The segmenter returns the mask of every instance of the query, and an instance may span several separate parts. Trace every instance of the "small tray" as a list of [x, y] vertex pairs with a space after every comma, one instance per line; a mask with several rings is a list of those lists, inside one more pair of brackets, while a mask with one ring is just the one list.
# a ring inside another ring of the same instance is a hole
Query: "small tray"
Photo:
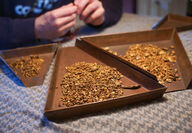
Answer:
[[84, 41], [85, 44], [78, 47], [86, 47], [85, 43], [90, 45], [98, 49], [107, 53], [113, 57], [140, 71], [141, 72], [154, 79], [155, 76], [142, 69], [131, 63], [102, 49], [105, 47], [109, 47], [112, 51], [116, 51], [118, 55], [124, 55], [126, 52], [129, 46], [132, 45], [139, 43], [144, 44], [148, 44], [148, 43], [156, 45], [160, 47], [169, 47], [170, 45], [174, 45], [175, 47], [176, 57], [177, 55], [176, 67], [182, 80], [170, 83], [167, 83], [164, 85], [168, 87], [167, 92], [179, 90], [183, 90], [187, 88], [192, 78], [192, 67], [188, 57], [180, 40], [176, 31], [177, 30], [171, 29], [165, 29], [163, 30], [159, 30], [143, 31], [139, 32], [125, 33], [109, 35], [97, 36], [87, 37], [81, 38], [81, 41]]
[[[59, 49], [57, 53], [56, 58], [54, 69], [50, 85], [47, 97], [47, 99], [44, 111], [45, 116], [50, 120], [54, 121], [58, 121], [75, 116], [79, 116], [84, 114], [91, 113], [104, 110], [113, 108], [129, 104], [146, 100], [150, 100], [161, 97], [164, 93], [167, 87], [165, 87], [143, 74], [130, 67], [123, 63], [113, 58], [107, 54], [99, 50], [92, 48], [85, 48], [95, 55], [93, 56], [77, 47], [69, 47], [67, 48], [63, 48]], [[61, 107], [58, 104], [61, 97], [61, 88], [59, 87], [62, 80], [62, 78], [66, 71], [65, 67], [73, 64], [78, 62], [82, 62], [82, 61], [90, 63], [96, 63], [113, 67], [116, 67], [118, 71], [120, 71], [124, 76], [122, 80], [124, 85], [136, 84], [140, 84], [142, 87], [138, 89], [132, 90], [124, 90], [124, 95], [118, 98], [110, 99], [99, 102], [87, 103], [85, 104], [68, 107], [65, 106]], [[81, 45], [82, 41], [77, 41], [78, 44]]]
[[[8, 50], [0, 51], [0, 56], [1, 58], [4, 62], [19, 79], [20, 79], [24, 86], [29, 87], [37, 85], [41, 85], [43, 83], [44, 79], [45, 76], [48, 70], [53, 57], [57, 49], [57, 45], [55, 42], [54, 44], [42, 45], [30, 47], [19, 48], [11, 50]], [[20, 57], [25, 57], [30, 55], [37, 55], [41, 57], [44, 61], [41, 66], [40, 72], [37, 76], [31, 77], [27, 77], [29, 78], [24, 77], [19, 71], [13, 71], [15, 70], [8, 65], [9, 64], [14, 63], [16, 60], [22, 58]]]
[[172, 14], [168, 14], [155, 24], [152, 27], [152, 29], [159, 29], [172, 28], [176, 28], [178, 32], [179, 31], [183, 31], [187, 30], [192, 29], [192, 19], [191, 17], [183, 16]]

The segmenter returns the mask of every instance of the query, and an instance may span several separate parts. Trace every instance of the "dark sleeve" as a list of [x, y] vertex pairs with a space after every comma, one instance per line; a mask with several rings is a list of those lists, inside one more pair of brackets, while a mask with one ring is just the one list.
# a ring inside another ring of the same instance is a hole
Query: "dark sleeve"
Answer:
[[0, 17], [0, 49], [8, 49], [25, 46], [25, 44], [29, 43], [33, 43], [37, 40], [35, 38], [34, 27], [34, 18], [18, 19], [13, 19], [4, 17]]
[[114, 24], [118, 22], [118, 21], [121, 17], [122, 13], [122, 0], [102, 0], [103, 5], [105, 9], [105, 19], [104, 26], [109, 26]]
[[102, 28], [110, 26], [118, 22], [122, 15], [122, 0], [100, 0], [102, 3], [105, 10], [105, 22], [100, 26], [95, 26], [98, 28]]

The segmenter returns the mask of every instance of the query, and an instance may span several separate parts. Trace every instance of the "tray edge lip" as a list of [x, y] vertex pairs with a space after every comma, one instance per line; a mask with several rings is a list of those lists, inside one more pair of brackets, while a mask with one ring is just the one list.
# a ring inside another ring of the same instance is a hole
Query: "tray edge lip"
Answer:
[[173, 27], [160, 28], [161, 24], [167, 20], [168, 19], [174, 16], [178, 17], [182, 17], [185, 18], [189, 16], [184, 16], [171, 13], [168, 13], [168, 14], [164, 16], [161, 18], [160, 19], [160, 20], [155, 23], [152, 27], [153, 30], [168, 29], [174, 28], [172, 29], [176, 28], [178, 32], [184, 31], [192, 29], [192, 23], [188, 25], [183, 26]]
[[150, 32], [154, 32], [167, 31], [172, 32], [176, 29], [172, 28], [167, 28], [163, 29], [159, 29], [153, 30], [151, 29], [139, 31], [135, 31], [131, 32], [132, 31], [128, 32], [114, 33], [106, 34], [102, 34], [92, 35], [77, 37], [76, 41], [77, 40], [83, 40], [87, 38], [101, 37], [102, 35], [102, 37], [109, 36], [121, 35], [130, 34], [134, 34], [138, 33], [142, 34], [140, 33]]
[[52, 52], [55, 50], [53, 49], [57, 49], [57, 48], [59, 44], [60, 43], [48, 43], [44, 44], [32, 46], [20, 47], [19, 47], [12, 49], [10, 49], [0, 50], [0, 55], [3, 55], [3, 53], [12, 52], [23, 50], [28, 49], [35, 48], [39, 48], [48, 47], [52, 48]]
[[98, 104], [102, 104], [106, 102], [110, 102], [115, 100], [119, 100], [127, 98], [141, 95], [145, 95], [155, 92], [162, 91], [162, 96], [164, 95], [166, 90], [168, 89], [166, 88], [168, 87], [164, 86], [163, 87], [147, 91], [148, 92], [138, 93], [140, 94], [135, 94], [128, 96], [124, 96], [111, 99], [107, 99], [103, 101], [97, 102], [87, 103], [79, 105], [71, 106], [73, 107], [67, 107], [66, 109], [66, 107], [56, 110], [48, 110], [44, 109], [44, 114], [46, 113], [59, 111], [63, 111], [77, 108], [82, 107], [88, 106], [87, 107], [91, 105]]

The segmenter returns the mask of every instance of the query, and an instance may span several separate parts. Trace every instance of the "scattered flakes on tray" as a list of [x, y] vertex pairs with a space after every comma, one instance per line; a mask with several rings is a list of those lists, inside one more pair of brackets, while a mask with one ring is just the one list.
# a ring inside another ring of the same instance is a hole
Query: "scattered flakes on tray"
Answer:
[[22, 57], [14, 62], [14, 63], [9, 64], [12, 69], [17, 72], [19, 71], [23, 76], [27, 78], [29, 77], [33, 77], [38, 75], [40, 71], [41, 67], [41, 66], [44, 61], [42, 58], [37, 55], [29, 55], [31, 56], [23, 57]]
[[95, 63], [90, 63], [80, 62], [67, 67], [66, 68], [67, 72], [66, 72], [60, 85], [62, 89], [62, 94], [61, 103], [64, 105], [69, 106], [86, 103], [93, 102], [101, 101], [108, 98], [114, 98], [122, 95], [123, 94], [122, 87], [121, 89], [122, 82], [119, 80], [124, 76], [114, 68], [113, 68], [106, 66], [99, 65]]
[[128, 61], [129, 61], [134, 64], [151, 73], [156, 76], [158, 81], [163, 84], [166, 82], [170, 83], [173, 81], [180, 80], [180, 79], [177, 68], [173, 69], [173, 65], [175, 65], [176, 61], [176, 57], [174, 49], [174, 47], [172, 44], [169, 48], [165, 47], [159, 47], [155, 45], [149, 44], [137, 44], [135, 45], [131, 45], [124, 56], [121, 58], [123, 58]]
[[[122, 83], [121, 78], [124, 76], [115, 68], [113, 68], [108, 66], [104, 66], [94, 63], [79, 62], [67, 67], [66, 68], [67, 72], [65, 73], [61, 83], [60, 86], [61, 88], [62, 96], [59, 102], [59, 106], [63, 106], [64, 105], [68, 107], [75, 105], [79, 105], [85, 103], [95, 102], [102, 101], [109, 98], [115, 98], [123, 95], [123, 90], [121, 89], [125, 88], [126, 90], [126, 86], [123, 86]], [[140, 88], [138, 87], [141, 87], [136, 85], [134, 86], [128, 86], [127, 89], [134, 89], [134, 87]]]
[[[156, 76], [159, 83], [163, 84], [166, 82], [170, 83], [177, 80], [181, 80], [181, 78], [179, 76], [177, 68], [173, 69], [174, 64], [175, 66], [176, 61], [176, 57], [174, 49], [174, 47], [172, 44], [169, 48], [165, 47], [159, 47], [155, 45], [151, 44], [137, 44], [135, 45], [131, 45], [126, 52], [127, 53], [123, 56], [119, 56], [122, 58], [130, 62], [147, 71], [151, 73]], [[110, 50], [109, 48], [107, 49], [105, 48], [103, 49], [108, 51]], [[110, 52], [113, 53], [113, 52], [114, 51]]]
[[103, 49], [115, 55], [117, 55], [117, 52], [113, 51], [108, 47], [104, 47]]

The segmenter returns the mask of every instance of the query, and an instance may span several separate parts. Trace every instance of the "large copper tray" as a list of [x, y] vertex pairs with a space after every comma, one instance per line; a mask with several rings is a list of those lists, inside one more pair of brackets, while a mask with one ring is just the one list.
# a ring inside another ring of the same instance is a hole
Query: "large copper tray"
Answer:
[[[84, 51], [77, 47], [70, 47], [66, 48], [62, 48], [57, 51], [56, 59], [54, 69], [50, 85], [47, 97], [47, 99], [44, 111], [45, 116], [50, 120], [57, 121], [72, 117], [94, 112], [101, 111], [129, 104], [146, 100], [150, 100], [162, 97], [166, 89], [167, 88], [158, 83], [154, 80], [132, 68], [123, 63], [107, 54], [97, 49], [91, 48], [85, 48], [89, 51], [88, 53]], [[59, 106], [59, 101], [61, 97], [61, 90], [60, 85], [62, 78], [66, 71], [65, 67], [73, 64], [78, 62], [82, 62], [82, 61], [86, 62], [102, 64], [103, 65], [107, 65], [112, 67], [116, 67], [124, 76], [122, 80], [124, 85], [136, 84], [140, 84], [142, 87], [138, 89], [132, 90], [123, 90], [124, 93], [122, 97], [111, 99], [105, 100], [100, 102], [88, 103], [80, 105], [77, 105], [69, 107], [63, 106]], [[82, 45], [83, 42], [77, 40], [76, 45]]]
[[[5, 50], [0, 52], [0, 54], [1, 58], [4, 62], [12, 71], [16, 76], [20, 79], [24, 86], [29, 87], [43, 84], [44, 78], [48, 70], [51, 63], [53, 57], [57, 49], [57, 44], [49, 44], [47, 45], [43, 45], [28, 47], [20, 48], [9, 50]], [[20, 72], [15, 70], [8, 65], [14, 62], [22, 57], [25, 57], [31, 55], [37, 55], [43, 59], [44, 61], [42, 64], [40, 71], [40, 72], [37, 76], [31, 77], [27, 77], [29, 78], [24, 77]]]
[[[131, 63], [119, 57], [119, 55], [125, 55], [126, 52], [129, 46], [132, 45], [139, 43], [144, 44], [152, 44], [156, 45], [160, 47], [169, 47], [170, 45], [174, 45], [175, 47], [176, 57], [177, 55], [176, 67], [178, 70], [181, 80], [176, 82], [168, 83], [164, 85], [168, 87], [167, 92], [179, 90], [183, 90], [187, 88], [192, 78], [192, 67], [188, 57], [182, 44], [178, 36], [177, 32], [173, 29], [165, 29], [163, 30], [142, 31], [140, 32], [125, 33], [109, 35], [96, 36], [88, 37], [80, 38], [82, 39], [80, 40], [84, 42], [82, 45], [78, 45], [84, 49], [89, 45], [95, 48], [108, 54], [112, 57], [127, 64], [127, 65], [132, 67], [152, 78], [155, 79], [155, 76], [151, 74]], [[111, 50], [116, 51], [118, 55], [116, 56], [102, 49], [107, 46], [111, 49]]]

